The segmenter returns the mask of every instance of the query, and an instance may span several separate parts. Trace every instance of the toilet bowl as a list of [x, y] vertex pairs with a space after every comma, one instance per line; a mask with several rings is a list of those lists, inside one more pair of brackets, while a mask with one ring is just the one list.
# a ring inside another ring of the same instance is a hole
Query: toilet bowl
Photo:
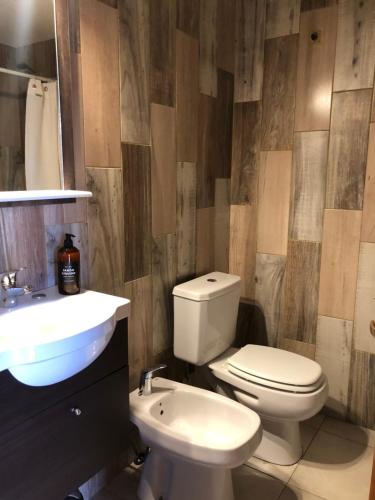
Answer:
[[261, 444], [254, 453], [254, 456], [279, 465], [290, 465], [296, 463], [302, 455], [302, 449], [299, 424], [319, 412], [327, 399], [328, 385], [326, 377], [322, 372], [320, 365], [311, 360], [299, 355], [283, 350], [270, 347], [254, 345], [248, 345], [240, 349], [231, 348], [208, 365], [215, 378], [213, 385], [217, 392], [235, 399], [260, 415], [263, 428], [263, 436]]
[[239, 350], [231, 348], [235, 337], [237, 316], [240, 294], [240, 277], [219, 272], [213, 272], [177, 286], [173, 289], [174, 301], [174, 353], [176, 357], [198, 366], [208, 366], [212, 387], [219, 393], [235, 400], [258, 413], [262, 419], [263, 435], [261, 443], [254, 455], [267, 461], [283, 465], [289, 465], [298, 461], [302, 453], [299, 422], [312, 417], [322, 408], [327, 398], [328, 384], [319, 364], [302, 356], [279, 349], [265, 346], [248, 345]]
[[153, 382], [153, 393], [146, 396], [138, 394], [138, 389], [130, 393], [130, 419], [138, 428], [143, 441], [151, 448], [143, 470], [137, 496], [142, 500], [192, 500], [234, 500], [231, 476], [231, 469], [243, 464], [253, 453], [261, 441], [261, 425], [259, 415], [239, 403], [215, 393], [162, 378], [155, 378]]

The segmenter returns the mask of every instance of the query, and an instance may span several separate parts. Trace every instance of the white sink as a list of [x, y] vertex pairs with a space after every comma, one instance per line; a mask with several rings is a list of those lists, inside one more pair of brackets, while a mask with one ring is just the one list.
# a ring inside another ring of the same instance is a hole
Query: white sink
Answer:
[[[93, 362], [104, 350], [111, 338], [117, 322], [130, 314], [130, 300], [92, 291], [85, 291], [73, 296], [63, 296], [58, 293], [57, 288], [53, 287], [20, 298], [17, 307], [10, 309], [0, 309], [0, 371], [8, 369], [16, 379], [25, 384], [33, 386], [43, 386], [53, 384], [66, 379], [81, 371]], [[46, 295], [39, 299], [32, 298], [36, 295]]]

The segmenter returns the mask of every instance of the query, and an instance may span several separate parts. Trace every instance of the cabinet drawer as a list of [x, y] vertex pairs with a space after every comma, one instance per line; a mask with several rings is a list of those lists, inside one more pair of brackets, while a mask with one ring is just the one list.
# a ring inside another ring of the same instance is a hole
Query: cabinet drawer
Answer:
[[56, 404], [63, 399], [88, 387], [113, 372], [127, 365], [127, 319], [118, 322], [111, 340], [106, 348], [97, 360], [80, 373], [62, 382], [44, 387], [32, 387], [19, 383], [7, 370], [0, 373], [0, 434], [6, 433], [27, 419]]
[[125, 367], [85, 390], [70, 397], [46, 411], [20, 425], [9, 433], [0, 437], [0, 500], [42, 500], [62, 500], [68, 492], [84, 482], [107, 463], [114, 456], [126, 448], [129, 422], [128, 393], [128, 371]]

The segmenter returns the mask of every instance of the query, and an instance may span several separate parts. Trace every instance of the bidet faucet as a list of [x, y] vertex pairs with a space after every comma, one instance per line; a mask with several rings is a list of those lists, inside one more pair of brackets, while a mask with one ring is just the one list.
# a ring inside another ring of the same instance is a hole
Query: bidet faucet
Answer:
[[139, 390], [138, 394], [140, 395], [144, 395], [144, 396], [152, 394], [152, 378], [154, 373], [158, 371], [167, 367], [167, 365], [165, 364], [161, 364], [151, 369], [144, 369], [142, 370], [140, 375]]
[[0, 306], [6, 308], [11, 308], [17, 306], [17, 297], [32, 292], [32, 287], [28, 285], [21, 286], [17, 286], [16, 280], [17, 276], [17, 272], [26, 269], [21, 267], [20, 269], [7, 271], [0, 273], [0, 295], [1, 301]]

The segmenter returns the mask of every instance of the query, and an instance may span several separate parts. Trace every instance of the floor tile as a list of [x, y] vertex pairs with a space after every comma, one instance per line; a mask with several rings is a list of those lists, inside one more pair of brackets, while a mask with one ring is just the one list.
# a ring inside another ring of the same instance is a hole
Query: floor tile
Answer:
[[324, 414], [320, 413], [317, 414], [309, 419], [304, 421], [303, 424], [307, 425], [316, 429], [320, 428], [322, 424], [325, 419], [326, 418]]
[[325, 431], [361, 444], [373, 447], [375, 447], [375, 431], [367, 428], [354, 425], [353, 424], [329, 417], [326, 418], [322, 425], [321, 430]]
[[260, 472], [247, 466], [241, 466], [233, 471], [233, 483], [235, 500], [277, 500], [284, 487], [284, 483], [266, 474]]
[[114, 494], [109, 492], [105, 488], [99, 492], [93, 497], [92, 496], [92, 500], [119, 500], [119, 498], [118, 496], [114, 496]]
[[131, 468], [132, 467], [128, 467], [121, 473], [105, 488], [105, 492], [113, 495], [114, 500], [137, 500], [137, 496], [136, 493], [140, 476], [140, 472]]
[[320, 430], [310, 446], [304, 457], [300, 462], [292, 476], [289, 484], [316, 495], [331, 500], [368, 500], [369, 489], [372, 467], [373, 449]]
[[323, 497], [317, 496], [313, 494], [300, 489], [301, 488], [294, 487], [296, 486], [287, 485], [282, 492], [278, 500], [329, 500], [327, 499], [323, 499]]
[[270, 463], [253, 456], [249, 458], [246, 464], [247, 465], [260, 471], [270, 475], [278, 479], [284, 483], [287, 483], [295, 470], [297, 466], [297, 464], [292, 465], [288, 466], [283, 466]]
[[[272, 476], [280, 480], [286, 484], [295, 470], [298, 464], [288, 465], [290, 466], [284, 466], [270, 463], [256, 457], [252, 456], [248, 460], [245, 465], [247, 465]], [[315, 427], [309, 425], [305, 422], [302, 422], [300, 427], [301, 429], [301, 438], [303, 453], [305, 453], [312, 441], [314, 437], [318, 431]]]
[[302, 446], [303, 454], [306, 452], [317, 433], [318, 432], [318, 428], [311, 426], [306, 422], [302, 422], [300, 425], [301, 437], [301, 442]]

